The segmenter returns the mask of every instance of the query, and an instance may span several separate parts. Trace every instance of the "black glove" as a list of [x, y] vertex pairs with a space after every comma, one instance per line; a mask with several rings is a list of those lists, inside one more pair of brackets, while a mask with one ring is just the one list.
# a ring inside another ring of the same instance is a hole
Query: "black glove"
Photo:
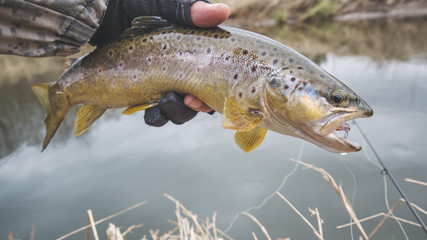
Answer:
[[196, 27], [191, 20], [191, 8], [192, 4], [198, 1], [210, 2], [207, 0], [109, 0], [107, 9], [101, 21], [101, 23], [97, 30], [88, 43], [98, 46], [102, 46], [119, 38], [123, 31], [131, 26], [131, 22], [135, 17], [142, 16], [160, 16], [167, 19], [172, 22], [177, 24], [190, 26], [191, 27]]
[[184, 123], [190, 120], [196, 116], [198, 112], [184, 105], [183, 97], [178, 94], [174, 92], [169, 92], [162, 97], [159, 104], [155, 107], [150, 108], [145, 111], [144, 120], [147, 125], [159, 127], [165, 125], [169, 120], [174, 123], [179, 125]]

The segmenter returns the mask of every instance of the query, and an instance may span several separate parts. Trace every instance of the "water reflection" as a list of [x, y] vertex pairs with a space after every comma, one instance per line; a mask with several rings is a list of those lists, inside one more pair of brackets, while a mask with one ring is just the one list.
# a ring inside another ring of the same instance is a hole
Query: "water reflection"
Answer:
[[425, 61], [427, 60], [427, 46], [426, 42], [427, 34], [427, 19], [423, 18], [417, 19], [386, 19], [371, 21], [343, 22], [336, 22], [324, 23], [321, 25], [295, 25], [275, 26], [259, 28], [248, 28], [265, 35], [272, 37], [281, 42], [297, 50], [310, 58], [319, 62], [325, 59], [325, 55], [330, 52], [344, 56], [352, 55], [367, 56], [376, 61], [391, 60], [396, 60], [405, 61], [414, 56]]
[[[170, 230], [170, 226], [165, 219], [173, 219], [174, 206], [161, 196], [166, 191], [202, 217], [218, 212], [217, 223], [222, 229], [226, 228], [236, 213], [260, 204], [264, 198], [276, 190], [285, 175], [294, 170], [294, 164], [286, 160], [297, 157], [302, 141], [270, 132], [261, 147], [250, 154], [243, 154], [234, 144], [232, 138], [233, 132], [220, 128], [221, 116], [200, 115], [190, 123], [179, 126], [168, 125], [162, 128], [149, 128], [142, 123], [141, 115], [120, 117], [120, 111], [107, 111], [86, 134], [78, 138], [73, 137], [72, 129], [74, 114], [70, 113], [47, 150], [40, 155], [41, 142], [44, 135], [43, 121], [45, 113], [29, 87], [34, 83], [55, 80], [62, 70], [63, 59], [26, 59], [0, 56], [0, 63], [8, 68], [1, 72], [0, 99], [0, 238], [5, 238], [7, 232], [13, 232], [16, 237], [25, 238], [34, 222], [37, 226], [36, 235], [37, 239], [52, 239], [86, 224], [85, 209], [92, 208], [98, 219], [142, 200], [149, 200], [148, 206], [112, 221], [122, 226], [145, 223], [132, 237], [143, 236], [150, 229]], [[367, 23], [335, 23], [319, 27], [299, 26], [255, 29], [291, 46], [321, 63], [324, 68], [345, 82], [365, 99], [375, 111], [373, 119], [363, 119], [358, 122], [412, 201], [427, 210], [427, 193], [421, 188], [404, 182], [402, 178], [409, 177], [425, 181], [426, 164], [424, 159], [427, 154], [425, 146], [427, 110], [427, 71], [426, 62], [427, 50], [425, 45], [426, 33], [425, 21], [378, 21]], [[329, 153], [313, 145], [306, 143], [302, 160], [326, 169], [337, 181], [341, 180], [348, 197], [355, 193], [354, 204], [358, 217], [366, 217], [379, 212], [386, 212], [383, 180], [379, 169], [366, 158], [373, 155], [365, 146], [364, 151], [343, 156]], [[299, 209], [307, 216], [307, 206], [318, 207], [325, 224], [324, 230], [329, 239], [345, 239], [350, 237], [350, 229], [338, 230], [334, 227], [350, 220], [335, 193], [317, 174], [299, 168], [281, 191]], [[284, 203], [275, 197], [262, 208], [251, 212], [266, 226], [273, 238], [286, 237], [293, 239], [313, 239], [313, 235]], [[248, 219], [239, 219], [230, 234], [237, 239], [251, 239], [248, 229], [257, 232], [258, 228]], [[389, 220], [377, 235], [378, 239], [404, 239], [395, 222]], [[418, 228], [405, 225], [409, 239], [421, 239], [425, 234]], [[390, 205], [400, 197], [390, 185], [387, 189]], [[404, 207], [398, 207], [396, 215], [413, 220], [409, 211]], [[349, 135], [350, 140], [363, 142], [354, 128]], [[373, 229], [376, 221], [366, 223], [366, 229]]]

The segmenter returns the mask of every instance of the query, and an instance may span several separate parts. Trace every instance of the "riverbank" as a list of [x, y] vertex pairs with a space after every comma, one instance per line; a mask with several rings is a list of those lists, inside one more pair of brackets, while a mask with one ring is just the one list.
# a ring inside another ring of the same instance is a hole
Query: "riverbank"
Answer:
[[328, 20], [347, 21], [353, 21], [369, 19], [407, 17], [427, 16], [427, 1], [421, 0], [380, 0], [376, 1], [364, 0], [355, 0], [351, 1], [347, 0], [273, 0], [269, 2], [252, 0], [214, 0], [214, 2], [220, 2], [228, 4], [231, 8], [231, 19], [244, 20], [245, 23], [250, 23], [264, 22], [267, 20], [275, 20], [270, 22], [281, 24], [292, 24], [300, 22], [316, 22]]

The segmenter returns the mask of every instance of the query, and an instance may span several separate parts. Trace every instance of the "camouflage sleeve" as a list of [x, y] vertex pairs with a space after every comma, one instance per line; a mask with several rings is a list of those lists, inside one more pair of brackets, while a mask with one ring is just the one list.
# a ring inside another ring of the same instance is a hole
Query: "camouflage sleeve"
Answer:
[[66, 56], [78, 52], [80, 48], [91, 38], [97, 28], [105, 10], [107, 0], [77, 0], [73, 1], [63, 0], [50, 0], [46, 1], [34, 0], [0, 0], [0, 54], [10, 54], [35, 57], [54, 56]]

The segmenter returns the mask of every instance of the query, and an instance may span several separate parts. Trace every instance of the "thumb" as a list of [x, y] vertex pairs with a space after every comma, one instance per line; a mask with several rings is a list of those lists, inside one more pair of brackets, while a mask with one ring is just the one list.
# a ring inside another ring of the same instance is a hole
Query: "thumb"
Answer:
[[191, 7], [191, 19], [194, 25], [199, 27], [206, 28], [213, 27], [225, 21], [229, 17], [230, 13], [230, 9], [228, 5], [220, 3], [216, 4], [211, 4], [201, 1], [199, 1], [194, 3]]

